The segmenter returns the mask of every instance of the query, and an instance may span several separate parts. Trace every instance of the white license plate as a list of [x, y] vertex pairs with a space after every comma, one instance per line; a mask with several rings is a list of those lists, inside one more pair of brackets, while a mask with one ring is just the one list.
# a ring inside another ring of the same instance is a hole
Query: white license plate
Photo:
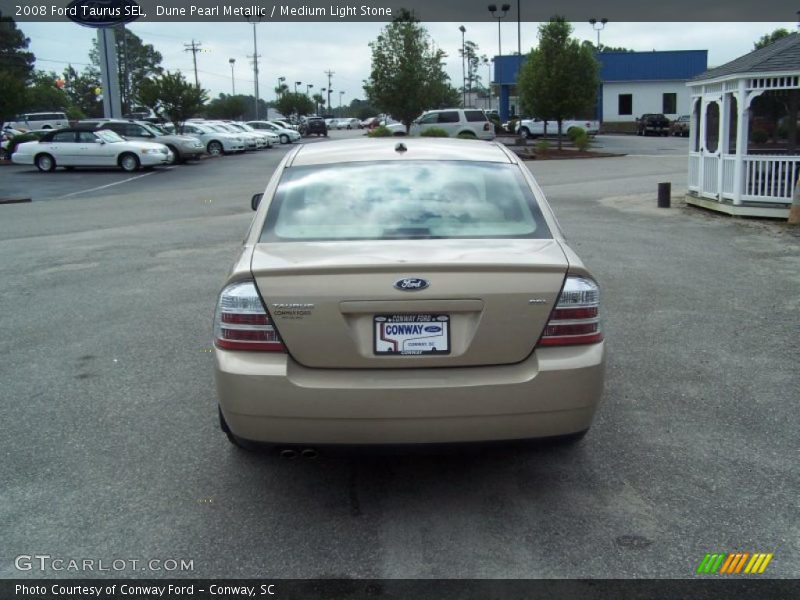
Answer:
[[374, 320], [374, 354], [379, 355], [415, 355], [450, 354], [450, 334], [449, 330], [450, 320], [449, 315], [437, 314], [394, 314], [392, 315], [375, 315]]

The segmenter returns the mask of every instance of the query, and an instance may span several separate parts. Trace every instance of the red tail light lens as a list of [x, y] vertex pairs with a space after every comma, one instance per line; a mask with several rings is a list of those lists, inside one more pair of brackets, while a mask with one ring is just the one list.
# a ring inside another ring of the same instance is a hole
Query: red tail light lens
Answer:
[[491, 129], [491, 124], [490, 122], [486, 122], [484, 126], [484, 131], [490, 131]]
[[281, 341], [262, 303], [254, 281], [243, 281], [229, 285], [222, 290], [216, 310], [214, 328], [215, 345], [220, 349], [234, 350], [285, 352], [285, 347]]
[[590, 344], [597, 343], [603, 340], [599, 317], [599, 288], [595, 282], [585, 277], [568, 276], [565, 282], [557, 304], [551, 315], [549, 321], [539, 342], [539, 346], [556, 346]]

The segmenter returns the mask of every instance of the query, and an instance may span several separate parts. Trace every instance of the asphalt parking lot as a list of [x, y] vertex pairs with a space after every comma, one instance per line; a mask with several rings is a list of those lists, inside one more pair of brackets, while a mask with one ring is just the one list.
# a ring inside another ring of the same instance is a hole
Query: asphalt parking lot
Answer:
[[655, 209], [656, 183], [671, 180], [676, 195], [686, 187], [686, 158], [677, 151], [658, 153], [672, 138], [638, 138], [642, 151], [631, 157], [530, 163], [571, 242], [603, 285], [609, 363], [604, 400], [594, 426], [582, 444], [571, 449], [548, 446], [458, 448], [435, 452], [333, 452], [312, 460], [282, 461], [266, 454], [244, 454], [230, 445], [217, 427], [211, 353], [211, 322], [216, 295], [251, 221], [250, 196], [262, 190], [286, 148], [158, 170], [140, 179], [93, 189], [131, 177], [117, 172], [41, 174], [0, 166], [0, 185], [8, 191], [17, 177], [45, 184], [27, 184], [33, 203], [0, 206], [0, 360], [3, 476], [0, 577], [79, 577], [82, 573], [14, 569], [16, 555], [42, 553], [61, 558], [192, 559], [191, 572], [117, 572], [116, 576], [410, 578], [691, 577], [706, 552], [774, 552], [767, 576], [796, 578], [800, 543], [796, 416], [800, 294], [800, 237], [778, 224], [725, 218], [677, 205], [669, 210]]

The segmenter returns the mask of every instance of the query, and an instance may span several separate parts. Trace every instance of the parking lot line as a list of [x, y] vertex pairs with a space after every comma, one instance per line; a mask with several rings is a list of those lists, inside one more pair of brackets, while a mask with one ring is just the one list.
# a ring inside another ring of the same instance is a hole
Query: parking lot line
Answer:
[[59, 199], [66, 198], [77, 195], [91, 192], [104, 189], [121, 184], [151, 175], [157, 171], [151, 171], [143, 174], [132, 177], [116, 182], [70, 193], [59, 197]]

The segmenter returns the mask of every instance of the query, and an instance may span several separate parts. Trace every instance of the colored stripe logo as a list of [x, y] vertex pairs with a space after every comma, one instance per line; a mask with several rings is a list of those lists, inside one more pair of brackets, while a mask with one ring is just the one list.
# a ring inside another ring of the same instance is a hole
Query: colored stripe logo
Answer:
[[706, 553], [696, 571], [699, 574], [763, 574], [767, 566], [773, 557], [773, 553], [756, 553], [739, 552], [735, 553]]

